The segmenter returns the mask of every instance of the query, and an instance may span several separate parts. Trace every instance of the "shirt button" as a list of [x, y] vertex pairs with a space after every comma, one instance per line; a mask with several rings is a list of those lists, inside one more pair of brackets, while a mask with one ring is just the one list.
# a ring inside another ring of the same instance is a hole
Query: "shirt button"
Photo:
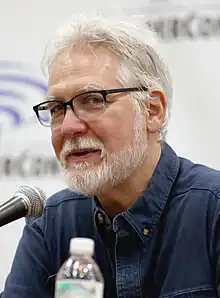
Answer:
[[102, 224], [104, 223], [104, 217], [102, 213], [100, 211], [97, 215], [99, 223]]
[[146, 237], [149, 233], [149, 230], [146, 228], [143, 229], [143, 233]]

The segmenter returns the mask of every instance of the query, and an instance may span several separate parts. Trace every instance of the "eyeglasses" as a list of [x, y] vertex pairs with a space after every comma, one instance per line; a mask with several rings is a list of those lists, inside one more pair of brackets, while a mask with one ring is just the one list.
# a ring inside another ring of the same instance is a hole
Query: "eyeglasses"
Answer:
[[145, 87], [134, 87], [132, 88], [126, 88], [103, 90], [98, 90], [88, 91], [77, 95], [68, 101], [66, 102], [56, 99], [51, 98], [51, 99], [34, 106], [33, 109], [39, 121], [43, 126], [50, 127], [54, 127], [58, 125], [62, 124], [68, 107], [69, 105], [77, 118], [87, 122], [94, 120], [103, 114], [108, 104], [107, 95], [116, 93], [129, 92], [134, 92], [145, 91], [149, 90]]

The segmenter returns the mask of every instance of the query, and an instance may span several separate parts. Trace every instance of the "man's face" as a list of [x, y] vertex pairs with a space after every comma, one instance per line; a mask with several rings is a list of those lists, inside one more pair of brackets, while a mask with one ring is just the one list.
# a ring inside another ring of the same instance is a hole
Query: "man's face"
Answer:
[[[52, 142], [56, 155], [65, 171], [66, 176], [69, 186], [79, 193], [90, 195], [96, 195], [122, 182], [129, 177], [138, 166], [143, 163], [146, 156], [147, 142], [147, 138], [145, 118], [139, 106], [132, 101], [131, 97], [131, 93], [119, 93], [106, 96], [109, 103], [102, 114], [95, 119], [86, 122], [76, 117], [71, 109], [68, 108], [63, 122], [59, 125], [52, 128]], [[119, 65], [119, 60], [114, 54], [103, 48], [99, 48], [94, 51], [87, 49], [79, 49], [71, 52], [65, 51], [58, 57], [52, 67], [49, 83], [49, 94], [61, 100], [66, 101], [72, 98], [77, 94], [82, 93], [88, 90], [121, 88], [122, 87], [117, 80]]]

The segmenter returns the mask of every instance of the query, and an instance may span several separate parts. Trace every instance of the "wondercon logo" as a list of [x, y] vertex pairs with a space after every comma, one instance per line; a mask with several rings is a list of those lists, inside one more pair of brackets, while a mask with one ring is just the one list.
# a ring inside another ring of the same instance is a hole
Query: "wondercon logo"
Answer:
[[32, 109], [32, 106], [37, 103], [44, 100], [45, 96], [47, 92], [47, 86], [42, 77], [36, 69], [30, 65], [19, 62], [13, 61], [0, 61], [0, 136], [3, 130], [10, 128], [18, 128], [24, 124], [28, 124], [36, 122], [35, 116]]

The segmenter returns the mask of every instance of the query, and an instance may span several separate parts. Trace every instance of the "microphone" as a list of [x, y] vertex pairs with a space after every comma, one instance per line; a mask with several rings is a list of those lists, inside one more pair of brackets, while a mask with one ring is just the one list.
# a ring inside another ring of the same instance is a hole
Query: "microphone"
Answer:
[[46, 200], [46, 196], [44, 192], [39, 188], [27, 185], [23, 185], [18, 187], [13, 197], [1, 205], [0, 206], [0, 227], [19, 219], [23, 217], [37, 217], [41, 216], [45, 206]]

